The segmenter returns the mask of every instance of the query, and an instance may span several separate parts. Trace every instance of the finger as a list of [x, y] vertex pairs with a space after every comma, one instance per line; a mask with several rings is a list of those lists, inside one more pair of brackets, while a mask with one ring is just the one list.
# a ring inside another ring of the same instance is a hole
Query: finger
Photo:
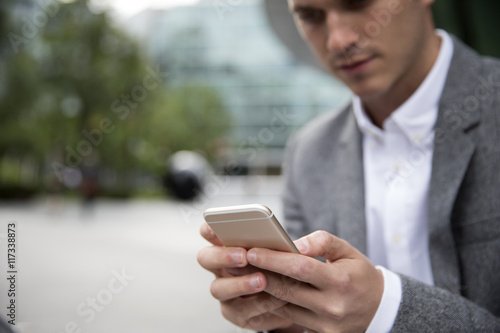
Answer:
[[200, 265], [206, 269], [215, 273], [217, 270], [225, 268], [234, 267], [242, 267], [247, 266], [248, 262], [246, 258], [246, 250], [242, 248], [229, 248], [217, 246], [212, 246], [201, 249], [198, 253], [197, 259]]
[[322, 266], [324, 263], [304, 255], [282, 252], [259, 248], [253, 248], [247, 252], [247, 259], [248, 263], [261, 269], [273, 272], [290, 277], [296, 280], [316, 285], [317, 281], [323, 278], [322, 273], [324, 270]]
[[281, 307], [270, 312], [286, 320], [293, 321], [297, 325], [304, 327], [304, 332], [321, 332], [325, 331], [318, 325], [321, 323], [321, 319], [319, 315], [305, 308], [289, 303]]
[[210, 290], [212, 296], [220, 301], [224, 301], [243, 296], [255, 294], [263, 291], [266, 286], [267, 281], [263, 274], [259, 272], [251, 275], [247, 275], [239, 277], [227, 277], [219, 278], [212, 282]]
[[238, 326], [248, 329], [251, 329], [261, 331], [265, 331], [280, 327], [285, 327], [291, 325], [291, 322], [288, 322], [284, 319], [271, 313], [271, 311], [275, 310], [286, 304], [286, 303], [271, 296], [265, 293], [261, 292], [246, 298], [235, 298], [229, 301], [221, 302], [221, 309], [224, 317]]
[[261, 270], [257, 268], [250, 265], [247, 265], [247, 266], [239, 268], [227, 268], [225, 269], [227, 273], [233, 276], [240, 276], [252, 274], [257, 272], [261, 271]]
[[307, 283], [301, 282], [295, 279], [282, 275], [268, 272], [264, 274], [266, 275], [267, 285], [264, 291], [275, 297], [284, 301], [298, 305], [305, 308], [312, 309], [317, 308], [317, 303], [323, 299], [322, 293], [316, 288]]
[[358, 251], [347, 242], [325, 231], [316, 231], [316, 232], [301, 238], [294, 243], [302, 254], [311, 257], [322, 257], [332, 262], [341, 259], [353, 259], [362, 256]]
[[204, 238], [208, 241], [214, 245], [221, 246], [225, 245], [222, 242], [217, 236], [206, 222], [203, 222], [200, 227], [200, 233], [202, 236]]
[[275, 329], [279, 327], [288, 327], [293, 323], [288, 320], [278, 316], [268, 311], [268, 313], [261, 315], [253, 317], [247, 321], [247, 324], [242, 327], [249, 330], [260, 331], [270, 331]]

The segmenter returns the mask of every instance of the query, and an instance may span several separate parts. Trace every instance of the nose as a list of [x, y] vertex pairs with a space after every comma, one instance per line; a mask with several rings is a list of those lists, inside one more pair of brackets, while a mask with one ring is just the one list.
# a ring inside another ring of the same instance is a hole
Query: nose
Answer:
[[328, 51], [336, 53], [340, 53], [348, 49], [357, 43], [359, 36], [355, 28], [350, 23], [348, 17], [336, 11], [332, 10], [327, 13], [327, 26], [328, 32], [327, 47]]

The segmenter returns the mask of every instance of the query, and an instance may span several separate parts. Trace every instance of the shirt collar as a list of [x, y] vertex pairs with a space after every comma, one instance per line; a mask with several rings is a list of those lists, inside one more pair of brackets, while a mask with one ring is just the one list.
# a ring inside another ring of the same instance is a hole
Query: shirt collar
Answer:
[[[390, 130], [393, 126], [397, 126], [410, 140], [418, 143], [430, 134], [433, 130], [437, 117], [439, 101], [442, 93], [453, 54], [454, 46], [451, 38], [447, 32], [437, 29], [436, 33], [440, 36], [442, 41], [440, 51], [438, 57], [431, 70], [417, 90], [398, 108], [385, 120], [383, 125], [385, 130]], [[353, 110], [359, 127], [363, 134], [369, 134], [377, 136], [383, 136], [383, 131], [372, 123], [371, 119], [367, 115], [363, 107], [361, 100], [358, 96], [353, 96]]]

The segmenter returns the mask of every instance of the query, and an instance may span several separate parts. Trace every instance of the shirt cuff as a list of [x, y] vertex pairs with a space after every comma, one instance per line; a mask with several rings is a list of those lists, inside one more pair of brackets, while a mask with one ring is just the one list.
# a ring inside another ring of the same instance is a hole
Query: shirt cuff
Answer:
[[374, 317], [365, 333], [373, 333], [390, 332], [394, 324], [398, 312], [402, 297], [402, 291], [401, 280], [399, 276], [393, 272], [381, 266], [375, 266], [382, 272], [384, 279], [384, 289], [381, 301]]

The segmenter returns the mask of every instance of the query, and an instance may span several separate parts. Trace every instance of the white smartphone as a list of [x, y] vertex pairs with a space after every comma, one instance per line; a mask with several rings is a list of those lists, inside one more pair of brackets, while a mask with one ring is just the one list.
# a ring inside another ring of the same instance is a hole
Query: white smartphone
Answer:
[[278, 221], [274, 214], [268, 207], [258, 204], [220, 207], [207, 209], [203, 214], [205, 220], [216, 234], [226, 246], [233, 247], [242, 247], [247, 249], [254, 248], [266, 248], [279, 251], [299, 253], [293, 242]]

